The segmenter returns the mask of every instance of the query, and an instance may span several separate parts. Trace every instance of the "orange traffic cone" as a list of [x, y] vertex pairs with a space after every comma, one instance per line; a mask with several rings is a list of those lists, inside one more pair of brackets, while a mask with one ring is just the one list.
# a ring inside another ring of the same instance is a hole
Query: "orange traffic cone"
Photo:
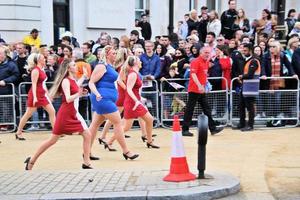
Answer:
[[171, 160], [170, 171], [168, 175], [164, 177], [163, 181], [175, 182], [179, 182], [195, 180], [196, 178], [195, 174], [190, 173], [187, 161], [184, 150], [184, 146], [183, 143], [181, 130], [179, 120], [177, 115], [174, 116], [173, 127], [172, 148], [172, 156]]

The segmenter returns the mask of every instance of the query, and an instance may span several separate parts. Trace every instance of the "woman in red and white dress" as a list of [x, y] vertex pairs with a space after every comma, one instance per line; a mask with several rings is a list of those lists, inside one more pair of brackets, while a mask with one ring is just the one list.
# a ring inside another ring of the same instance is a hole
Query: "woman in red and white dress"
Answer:
[[142, 81], [140, 76], [139, 71], [141, 67], [141, 62], [139, 58], [135, 56], [128, 56], [126, 63], [128, 64], [126, 68], [124, 68], [125, 73], [127, 77], [126, 84], [126, 88], [127, 88], [125, 96], [124, 105], [124, 132], [129, 131], [132, 126], [133, 120], [137, 118], [141, 118], [145, 122], [146, 130], [147, 148], [159, 148], [159, 146], [155, 145], [152, 138], [153, 122], [153, 117], [147, 109], [143, 104], [140, 92], [142, 85]]
[[42, 107], [46, 110], [49, 115], [49, 117], [52, 127], [54, 126], [55, 118], [55, 110], [52, 104], [48, 95], [48, 91], [46, 85], [47, 76], [43, 69], [46, 64], [44, 56], [42, 54], [32, 53], [27, 60], [28, 65], [27, 70], [31, 72], [31, 78], [32, 84], [31, 88], [28, 93], [27, 106], [26, 112], [22, 117], [19, 124], [17, 132], [15, 135], [16, 139], [21, 140], [25, 140], [22, 132], [25, 125], [28, 120], [33, 114], [37, 109], [38, 107]]
[[28, 157], [25, 161], [26, 165], [25, 170], [31, 170], [34, 164], [42, 153], [43, 153], [50, 147], [55, 144], [61, 135], [65, 134], [80, 133], [83, 137], [83, 159], [84, 161], [82, 165], [82, 169], [91, 169], [90, 162], [90, 151], [91, 137], [87, 126], [83, 118], [78, 111], [78, 107], [79, 97], [83, 96], [87, 91], [81, 87], [82, 84], [86, 77], [84, 76], [76, 82], [75, 78], [76, 74], [76, 67], [75, 62], [67, 59], [61, 64], [58, 73], [52, 88], [50, 92], [51, 97], [54, 97], [61, 92], [62, 96], [62, 103], [57, 114], [57, 119], [54, 126], [53, 133], [50, 138], [41, 145], [32, 157]]

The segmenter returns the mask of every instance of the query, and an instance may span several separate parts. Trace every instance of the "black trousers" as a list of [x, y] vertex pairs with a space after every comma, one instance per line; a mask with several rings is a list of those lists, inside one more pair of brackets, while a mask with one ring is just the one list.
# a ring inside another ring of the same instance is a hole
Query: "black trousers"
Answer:
[[240, 104], [240, 111], [239, 109], [240, 117], [240, 124], [243, 128], [246, 124], [245, 118], [246, 116], [246, 110], [245, 110], [246, 108], [249, 114], [249, 117], [248, 126], [253, 128], [254, 124], [255, 110], [254, 106], [255, 102], [255, 97], [244, 97], [241, 91], [240, 96], [239, 102]]
[[182, 126], [182, 131], [188, 131], [193, 116], [194, 110], [195, 107], [197, 102], [201, 104], [200, 105], [202, 109], [204, 114], [208, 117], [209, 127], [210, 130], [214, 130], [216, 127], [215, 123], [211, 115], [211, 110], [210, 105], [209, 105], [205, 94], [200, 94], [196, 93], [190, 92], [188, 94], [188, 99], [187, 106], [185, 110], [184, 116], [184, 120]]

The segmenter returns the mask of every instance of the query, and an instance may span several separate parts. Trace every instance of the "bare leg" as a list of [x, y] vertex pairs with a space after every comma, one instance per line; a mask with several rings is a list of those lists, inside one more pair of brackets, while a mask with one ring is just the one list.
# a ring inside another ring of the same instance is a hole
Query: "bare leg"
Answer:
[[95, 111], [92, 118], [92, 121], [89, 128], [89, 131], [91, 135], [91, 141], [90, 145], [92, 150], [92, 146], [96, 136], [98, 130], [100, 125], [104, 122], [105, 118], [104, 116], [100, 115], [98, 115]]
[[91, 144], [90, 146], [91, 142], [91, 136], [89, 132], [89, 130], [85, 130], [84, 132], [80, 133], [83, 137], [83, 152], [84, 158], [83, 156], [84, 164], [88, 166], [90, 165], [90, 158]]
[[153, 119], [152, 115], [148, 112], [143, 116], [141, 117], [145, 122], [147, 139], [148, 143], [151, 143], [152, 141], [152, 137], [153, 123]]
[[[107, 142], [107, 144], [108, 144], [111, 149], [112, 147], [112, 145], [116, 138], [114, 134]], [[124, 108], [125, 107], [118, 107], [118, 109], [121, 115], [122, 111], [123, 113]], [[121, 119], [122, 124], [124, 124], [124, 119]], [[106, 137], [100, 137], [101, 139]], [[109, 121], [111, 123], [108, 119], [107, 121]]]
[[120, 114], [117, 110], [116, 112], [104, 115], [104, 116], [112, 122], [114, 126], [114, 130], [115, 136], [122, 149], [123, 153], [128, 155], [129, 156], [133, 155], [131, 154], [126, 154], [130, 151], [129, 150], [126, 144], [124, 134], [122, 125], [121, 120]]
[[147, 134], [146, 127], [144, 120], [140, 118], [138, 118], [139, 123], [141, 130], [143, 138], [144, 136], [145, 138]]
[[55, 110], [52, 104], [48, 104], [47, 106], [43, 107], [47, 112], [49, 114], [49, 118], [51, 123], [52, 128], [54, 128], [55, 118], [56, 120], [55, 114]]
[[[105, 139], [107, 134], [108, 133], [110, 128], [112, 124], [109, 120], [106, 120], [104, 127], [102, 131], [102, 134], [100, 135], [100, 139]], [[124, 107], [118, 107], [119, 112], [122, 113], [124, 109]], [[112, 136], [112, 138], [110, 140], [114, 141], [114, 136]]]
[[60, 137], [60, 135], [58, 135], [52, 134], [50, 138], [42, 143], [38, 149], [32, 157], [31, 156], [30, 162], [28, 167], [30, 171], [32, 168], [34, 163], [35, 163], [42, 153], [43, 153], [50, 147], [55, 144]]
[[18, 130], [17, 129], [17, 134], [20, 136], [22, 136], [22, 132], [25, 125], [28, 120], [37, 109], [36, 107], [27, 107], [26, 111], [22, 117], [19, 123]]

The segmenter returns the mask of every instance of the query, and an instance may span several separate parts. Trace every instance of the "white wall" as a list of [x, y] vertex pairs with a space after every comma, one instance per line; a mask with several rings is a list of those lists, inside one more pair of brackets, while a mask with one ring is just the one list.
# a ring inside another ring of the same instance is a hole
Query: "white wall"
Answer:
[[152, 31], [152, 41], [156, 35], [164, 35], [168, 33], [168, 29], [169, 11], [169, 1], [167, 0], [154, 0], [156, 1], [150, 0], [150, 20]]
[[41, 32], [40, 35], [42, 40], [42, 44], [46, 44], [51, 45], [54, 43], [54, 39], [53, 20], [53, 0], [40, 0], [42, 1], [41, 6], [41, 20], [42, 22], [40, 28]]

